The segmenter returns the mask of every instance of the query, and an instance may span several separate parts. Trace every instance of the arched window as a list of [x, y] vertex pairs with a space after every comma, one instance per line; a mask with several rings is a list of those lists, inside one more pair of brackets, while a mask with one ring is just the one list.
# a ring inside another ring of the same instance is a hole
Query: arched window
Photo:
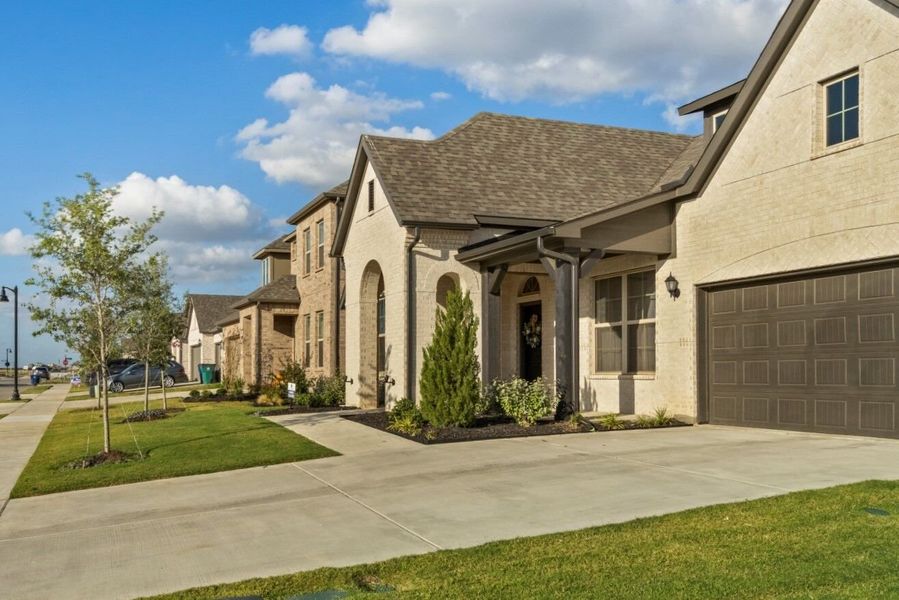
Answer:
[[539, 282], [537, 277], [533, 276], [527, 279], [522, 286], [519, 295], [524, 296], [535, 294], [539, 294], [540, 290]]
[[446, 308], [447, 298], [450, 291], [459, 289], [458, 275], [451, 273], [447, 273], [440, 277], [437, 282], [436, 291], [436, 301], [439, 306], [445, 309]]

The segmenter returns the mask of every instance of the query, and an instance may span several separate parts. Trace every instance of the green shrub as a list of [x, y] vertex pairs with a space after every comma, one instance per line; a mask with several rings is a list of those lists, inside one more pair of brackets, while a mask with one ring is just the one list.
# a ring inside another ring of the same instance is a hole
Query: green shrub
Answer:
[[245, 383], [243, 379], [239, 377], [223, 377], [222, 383], [223, 393], [226, 395], [230, 395], [235, 396], [243, 394], [245, 385]]
[[653, 428], [656, 424], [654, 418], [646, 415], [640, 415], [635, 419], [634, 424], [639, 428]]
[[604, 428], [611, 430], [620, 430], [625, 428], [627, 423], [616, 414], [608, 414], [600, 417], [597, 421]]
[[282, 367], [276, 379], [280, 384], [280, 393], [284, 398], [288, 398], [288, 384], [292, 383], [296, 384], [296, 396], [294, 400], [295, 404], [300, 395], [308, 392], [310, 384], [305, 368], [302, 363], [294, 361], [288, 360], [282, 362]]
[[421, 413], [430, 424], [439, 427], [454, 425], [465, 426], [472, 424], [481, 405], [480, 367], [476, 353], [478, 319], [474, 315], [473, 304], [468, 293], [463, 294], [455, 289], [447, 295], [446, 310], [438, 307], [435, 330], [431, 342], [425, 349], [420, 383]]
[[496, 381], [495, 385], [500, 406], [505, 414], [513, 418], [519, 425], [527, 427], [532, 425], [540, 418], [552, 413], [557, 403], [557, 399], [548, 389], [543, 379], [539, 378], [533, 381], [528, 381], [517, 377], [506, 381]]
[[345, 404], [345, 377], [339, 372], [332, 376], [322, 376], [315, 378], [312, 382], [310, 394], [309, 405], [319, 407], [330, 407], [341, 406]]
[[669, 425], [674, 422], [674, 417], [668, 414], [667, 409], [663, 407], [655, 408], [654, 414], [652, 418], [654, 425], [660, 427]]
[[211, 392], [208, 390], [203, 390], [202, 392], [201, 390], [200, 396], [205, 399], [209, 398], [211, 396]]
[[189, 397], [193, 399], [197, 399], [201, 396], [199, 390], [194, 389], [189, 391]]
[[262, 386], [260, 390], [260, 394], [256, 400], [256, 405], [267, 406], [282, 406], [285, 402], [285, 398], [281, 393], [281, 386], [275, 382], [271, 382]]
[[421, 432], [424, 421], [421, 413], [413, 401], [404, 398], [396, 402], [393, 408], [388, 414], [388, 430], [413, 436], [417, 435]]

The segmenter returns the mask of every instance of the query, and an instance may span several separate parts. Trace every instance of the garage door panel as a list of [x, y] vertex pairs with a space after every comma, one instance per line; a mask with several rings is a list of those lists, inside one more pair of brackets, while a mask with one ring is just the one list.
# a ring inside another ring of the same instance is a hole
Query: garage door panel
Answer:
[[899, 301], [896, 294], [896, 268], [881, 267], [734, 287], [710, 292], [707, 313], [709, 335], [707, 344], [709, 420], [714, 423], [825, 432], [897, 437], [897, 400], [899, 393], [897, 326], [899, 322]]

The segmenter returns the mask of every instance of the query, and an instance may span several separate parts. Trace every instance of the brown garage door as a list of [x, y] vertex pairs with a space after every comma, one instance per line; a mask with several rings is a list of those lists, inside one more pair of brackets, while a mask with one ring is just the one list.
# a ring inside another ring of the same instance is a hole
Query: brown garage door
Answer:
[[708, 421], [719, 424], [899, 438], [896, 425], [897, 397], [896, 363], [899, 356], [896, 333], [899, 305], [896, 292], [897, 267], [839, 272], [717, 289], [709, 292], [707, 307], [707, 333]]

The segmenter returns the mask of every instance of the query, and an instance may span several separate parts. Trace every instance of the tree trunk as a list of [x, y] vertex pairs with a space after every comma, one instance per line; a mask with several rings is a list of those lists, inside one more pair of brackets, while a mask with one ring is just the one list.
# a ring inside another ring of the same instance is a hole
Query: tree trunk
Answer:
[[97, 407], [98, 411], [102, 406], [102, 395], [101, 386], [106, 383], [101, 379], [102, 375], [101, 371], [98, 370], [95, 374], [95, 388]]
[[162, 380], [162, 392], [163, 410], [167, 412], [167, 392], [165, 384], [165, 372], [164, 370]]
[[144, 410], [149, 412], [149, 375], [150, 363], [147, 359], [145, 362], [145, 371], [144, 394]]
[[103, 439], [104, 453], [109, 453], [111, 449], [109, 414], [109, 397], [108, 386], [105, 385], [107, 368], [104, 361], [104, 366], [100, 368], [104, 376], [102, 388], [103, 401], [102, 406], [103, 430]]

